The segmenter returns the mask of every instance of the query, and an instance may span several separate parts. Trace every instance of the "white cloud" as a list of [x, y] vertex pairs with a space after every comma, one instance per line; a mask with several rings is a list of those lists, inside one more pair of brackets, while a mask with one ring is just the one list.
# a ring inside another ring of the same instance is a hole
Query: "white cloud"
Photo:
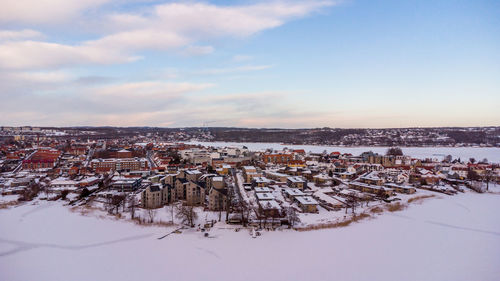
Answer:
[[246, 65], [244, 66], [233, 67], [221, 68], [212, 68], [200, 70], [197, 74], [214, 75], [232, 73], [236, 73], [252, 71], [258, 71], [268, 69], [274, 66], [272, 65]]
[[[208, 39], [223, 37], [245, 37], [267, 29], [277, 27], [292, 19], [305, 16], [333, 3], [328, 1], [282, 1], [276, 2], [234, 6], [220, 6], [202, 3], [171, 3], [157, 5], [143, 13], [116, 13], [111, 15], [98, 27], [105, 32], [114, 31], [100, 38], [71, 45], [67, 44], [32, 41], [3, 42], [0, 46], [0, 68], [43, 68], [67, 66], [82, 64], [104, 64], [129, 62], [140, 58], [135, 53], [145, 50], [176, 50], [186, 54], [195, 55], [208, 54], [214, 51], [213, 46], [200, 46], [195, 43]], [[0, 9], [0, 21], [55, 22], [75, 17], [87, 10], [104, 4], [109, 0], [39, 0], [35, 1], [23, 0], [5, 0]], [[35, 31], [26, 30], [18, 33], [6, 32], [2, 36], [18, 40], [29, 38], [38, 35]]]
[[69, 20], [73, 20], [83, 12], [89, 9], [98, 7], [111, 0], [2, 0], [0, 11], [0, 22], [15, 23], [57, 23]]
[[44, 37], [42, 33], [34, 30], [28, 29], [24, 29], [22, 30], [0, 30], [0, 41], [9, 40], [18, 40], [31, 39]]
[[74, 46], [52, 43], [33, 41], [20, 41], [18, 42], [7, 42], [0, 45], [0, 68], [20, 69], [43, 68], [47, 68], [78, 64], [104, 64], [128, 62], [138, 59], [112, 49], [99, 48], [91, 46]]
[[205, 55], [210, 54], [214, 52], [214, 48], [211, 46], [188, 46], [181, 52], [182, 54], [190, 56], [194, 56]]
[[166, 30], [155, 28], [148, 29], [140, 29], [121, 32], [106, 36], [97, 40], [89, 41], [84, 45], [102, 49], [114, 49], [132, 51], [146, 49], [157, 49], [162, 50], [175, 48], [183, 46], [189, 43], [189, 39], [179, 34]]
[[93, 94], [95, 97], [102, 98], [109, 97], [118, 99], [151, 98], [155, 98], [160, 99], [168, 97], [174, 97], [188, 92], [199, 91], [213, 86], [213, 84], [203, 84], [181, 83], [176, 83], [153, 81], [142, 81], [144, 82], [127, 83], [111, 85], [96, 88]]

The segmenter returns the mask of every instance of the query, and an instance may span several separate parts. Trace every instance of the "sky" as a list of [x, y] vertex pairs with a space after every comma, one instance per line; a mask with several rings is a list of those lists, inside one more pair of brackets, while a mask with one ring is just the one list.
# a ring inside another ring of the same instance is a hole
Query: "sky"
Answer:
[[189, 127], [212, 126], [303, 128], [327, 127], [341, 128], [431, 127], [440, 126], [500, 126], [500, 1], [356, 0], [204, 1], [100, 0], [0, 0], [0, 126], [128, 126]]

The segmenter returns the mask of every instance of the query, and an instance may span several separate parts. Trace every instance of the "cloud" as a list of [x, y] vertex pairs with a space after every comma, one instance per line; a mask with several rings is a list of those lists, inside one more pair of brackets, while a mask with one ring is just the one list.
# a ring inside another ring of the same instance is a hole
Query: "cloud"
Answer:
[[15, 40], [20, 40], [29, 39], [40, 38], [44, 36], [42, 33], [31, 29], [25, 29], [21, 30], [0, 30], [0, 41]]
[[31, 24], [48, 23], [53, 24], [75, 19], [85, 11], [94, 8], [96, 8], [111, 0], [26, 0], [2, 0], [0, 11], [0, 23], [26, 23]]
[[119, 99], [133, 99], [137, 98], [146, 99], [159, 99], [167, 97], [177, 96], [184, 93], [203, 90], [213, 86], [213, 84], [172, 83], [168, 82], [152, 81], [141, 81], [143, 82], [125, 83], [105, 86], [96, 88], [93, 95], [98, 98], [105, 98], [109, 97]]
[[258, 71], [268, 69], [273, 67], [273, 65], [247, 65], [243, 66], [234, 67], [220, 68], [215, 68], [203, 69], [197, 72], [197, 74], [212, 75], [224, 74], [233, 73], [237, 73], [253, 71]]
[[80, 46], [71, 46], [62, 44], [32, 41], [19, 41], [17, 42], [7, 42], [0, 45], [0, 68], [20, 69], [49, 68], [79, 64], [105, 64], [129, 62], [137, 59], [137, 57], [133, 57], [112, 49], [108, 49], [82, 45]]
[[211, 46], [189, 46], [185, 48], [181, 53], [185, 55], [192, 56], [206, 55], [210, 54], [214, 52], [214, 48]]
[[[0, 68], [22, 69], [64, 67], [85, 64], [110, 64], [131, 62], [140, 58], [139, 52], [146, 50], [176, 50], [183, 54], [194, 55], [210, 54], [215, 50], [212, 46], [197, 45], [197, 42], [225, 37], [246, 37], [264, 30], [277, 27], [292, 19], [303, 17], [335, 3], [328, 1], [281, 1], [249, 5], [221, 6], [203, 3], [170, 3], [157, 5], [136, 13], [119, 13], [109, 14], [97, 27], [107, 34], [99, 38], [73, 44], [68, 44], [27, 40], [0, 43]], [[13, 22], [54, 22], [72, 19], [85, 11], [105, 4], [109, 0], [77, 0], [73, 1], [61, 0], [7, 0], [0, 10], [0, 21]], [[26, 30], [18, 32], [4, 32], [3, 37], [18, 40], [37, 37], [36, 31]]]

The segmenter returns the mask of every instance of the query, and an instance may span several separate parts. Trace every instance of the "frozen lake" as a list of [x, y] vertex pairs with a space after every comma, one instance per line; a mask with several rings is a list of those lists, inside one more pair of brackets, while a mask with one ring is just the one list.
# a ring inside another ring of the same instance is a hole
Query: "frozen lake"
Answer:
[[[500, 148], [486, 147], [402, 147], [403, 153], [419, 159], [432, 158], [436, 158], [440, 160], [447, 155], [452, 155], [453, 158], [461, 158], [461, 160], [467, 160], [470, 158], [474, 158], [479, 161], [485, 158], [496, 163], [500, 163]], [[366, 151], [372, 151], [384, 155], [388, 148], [389, 147], [363, 146], [358, 147], [336, 146], [304, 145], [286, 145], [278, 143], [247, 143], [225, 142], [186, 142], [192, 144], [199, 144], [207, 146], [213, 146], [217, 147], [232, 146], [241, 147], [245, 146], [252, 150], [264, 150], [268, 148], [279, 150], [286, 147], [296, 149], [303, 149], [307, 152], [321, 153], [326, 150], [328, 152], [338, 151], [342, 153], [350, 153], [354, 155], [358, 155]]]
[[0, 211], [0, 280], [41, 280], [116, 280], [120, 281], [137, 280], [276, 280], [292, 281], [297, 280], [385, 280], [443, 280], [468, 281], [473, 280], [490, 281], [497, 280], [500, 275], [500, 217], [500, 194], [465, 193], [455, 196], [440, 195], [397, 213], [385, 213], [374, 218], [355, 223], [348, 227], [307, 232], [287, 231], [264, 231], [261, 237], [252, 239], [247, 230], [237, 232], [216, 227], [211, 232], [212, 238], [204, 238], [200, 232], [189, 230], [157, 240], [172, 229], [164, 227], [143, 227], [131, 223], [82, 215], [71, 212], [59, 202], [40, 202], [38, 206], [29, 204]]

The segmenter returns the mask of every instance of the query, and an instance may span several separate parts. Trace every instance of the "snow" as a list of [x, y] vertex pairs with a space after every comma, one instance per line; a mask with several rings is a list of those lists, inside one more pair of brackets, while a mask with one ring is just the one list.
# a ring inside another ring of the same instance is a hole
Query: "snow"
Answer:
[[145, 227], [108, 218], [97, 218], [93, 216], [83, 216], [56, 202], [39, 202], [0, 210], [0, 280], [183, 280], [254, 280], [258, 279], [275, 280], [390, 280], [497, 280], [500, 275], [500, 227], [498, 215], [500, 211], [500, 194], [479, 194], [469, 193], [430, 199], [400, 212], [382, 214], [373, 219], [363, 220], [347, 227], [306, 232], [288, 231], [264, 231], [262, 236], [253, 239], [250, 234], [251, 230], [233, 231], [224, 224], [216, 224], [207, 238], [195, 230], [182, 230], [183, 234], [172, 234], [160, 240], [156, 239], [172, 231], [175, 227]]
[[[500, 148], [490, 147], [402, 147], [403, 154], [422, 159], [429, 158], [434, 158], [441, 160], [447, 155], [452, 155], [453, 158], [459, 158], [466, 161], [470, 158], [474, 158], [477, 160], [481, 160], [485, 158], [496, 163], [500, 163]], [[329, 153], [337, 151], [344, 153], [350, 153], [354, 155], [360, 155], [362, 152], [371, 151], [384, 155], [389, 147], [373, 146], [359, 146], [355, 147], [343, 146], [300, 145], [291, 145], [276, 143], [248, 143], [226, 142], [188, 142], [191, 144], [200, 144], [206, 146], [222, 147], [231, 146], [241, 147], [246, 146], [250, 151], [258, 150], [258, 151], [270, 148], [277, 150], [281, 150], [286, 147], [290, 149], [304, 149], [306, 152], [321, 153], [326, 150]]]

